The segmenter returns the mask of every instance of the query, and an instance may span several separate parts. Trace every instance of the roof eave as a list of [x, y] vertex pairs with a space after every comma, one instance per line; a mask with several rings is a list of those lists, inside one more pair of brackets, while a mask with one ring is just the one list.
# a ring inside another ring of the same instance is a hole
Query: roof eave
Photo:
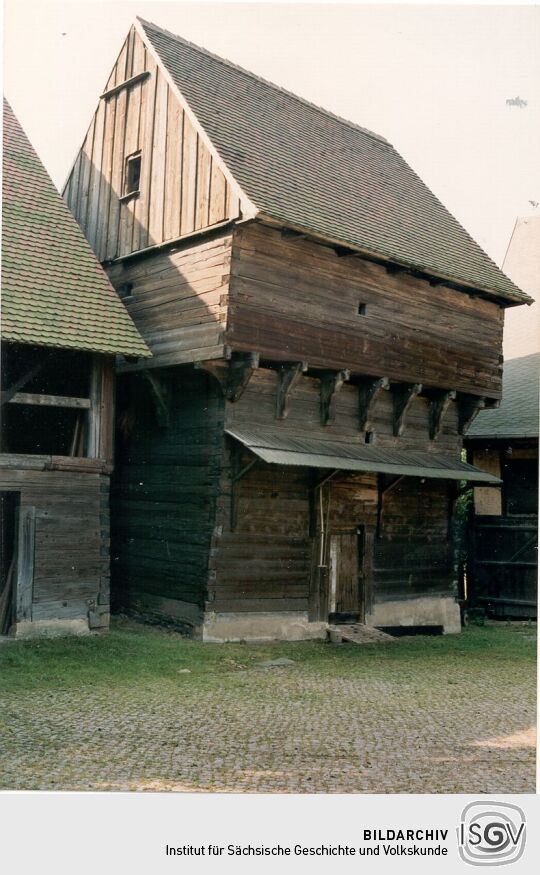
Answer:
[[487, 288], [459, 279], [453, 278], [441, 273], [409, 263], [396, 257], [389, 257], [383, 253], [370, 250], [293, 223], [288, 220], [273, 216], [259, 209], [253, 218], [265, 224], [275, 227], [286, 227], [327, 245], [350, 249], [369, 260], [384, 264], [393, 264], [405, 271], [419, 275], [428, 280], [433, 279], [469, 294], [475, 294], [493, 301], [502, 306], [509, 307], [525, 304], [530, 305], [534, 303], [534, 299], [520, 290], [514, 295], [500, 291]]

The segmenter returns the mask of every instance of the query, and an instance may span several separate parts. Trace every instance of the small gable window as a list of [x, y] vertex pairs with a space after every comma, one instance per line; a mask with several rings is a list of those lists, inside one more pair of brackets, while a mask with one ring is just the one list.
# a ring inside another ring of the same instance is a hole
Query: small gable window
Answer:
[[124, 196], [132, 195], [139, 191], [141, 172], [141, 152], [134, 153], [126, 158], [124, 184]]

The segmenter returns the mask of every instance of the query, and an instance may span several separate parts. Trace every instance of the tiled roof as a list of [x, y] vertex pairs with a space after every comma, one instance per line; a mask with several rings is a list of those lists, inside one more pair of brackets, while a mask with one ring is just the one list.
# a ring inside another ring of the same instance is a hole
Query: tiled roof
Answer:
[[239, 185], [263, 215], [395, 262], [434, 275], [489, 291], [511, 302], [527, 299], [490, 259], [386, 140], [352, 123], [342, 119], [150, 23], [139, 19], [147, 38]]
[[149, 351], [89, 246], [80, 229], [19, 124], [9, 104], [4, 100], [3, 123], [3, 192], [1, 336], [4, 340], [34, 345], [75, 349], [128, 356], [148, 357]]
[[503, 388], [501, 405], [498, 409], [481, 411], [471, 425], [466, 439], [505, 438], [520, 438], [538, 437], [539, 431], [540, 352], [518, 358], [511, 359], [505, 362], [503, 372]]

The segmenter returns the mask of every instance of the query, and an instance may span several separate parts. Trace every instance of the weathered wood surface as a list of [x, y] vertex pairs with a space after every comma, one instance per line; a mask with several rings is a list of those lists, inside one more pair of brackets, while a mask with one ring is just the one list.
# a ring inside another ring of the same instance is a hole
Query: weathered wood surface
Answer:
[[449, 535], [449, 491], [452, 487], [444, 482], [433, 480], [422, 481], [417, 478], [404, 478], [384, 496], [380, 524], [379, 536], [374, 540], [374, 586], [375, 602], [429, 595], [454, 595], [457, 584], [454, 563], [453, 545]]
[[[163, 252], [133, 261], [128, 261], [109, 267], [108, 273], [112, 283], [119, 290], [128, 286], [131, 290], [124, 302], [137, 327], [152, 350], [153, 358], [144, 362], [144, 367], [156, 367], [214, 358], [223, 355], [223, 338], [227, 314], [227, 298], [230, 270], [231, 234], [221, 232], [202, 240], [191, 240], [171, 251]], [[143, 365], [127, 364], [123, 370], [135, 370]]]
[[86, 619], [89, 601], [107, 607], [109, 599], [108, 581], [109, 552], [108, 527], [108, 477], [95, 473], [83, 473], [55, 471], [43, 471], [30, 469], [0, 469], [0, 490], [13, 491], [20, 493], [19, 513], [21, 530], [18, 541], [18, 557], [19, 579], [17, 583], [18, 621], [76, 617]]
[[[307, 360], [311, 367], [349, 369], [353, 373], [387, 377], [394, 380], [497, 398], [501, 392], [501, 352], [503, 311], [495, 304], [441, 285], [435, 288], [427, 282], [401, 272], [390, 273], [383, 267], [359, 258], [340, 259], [332, 249], [306, 240], [290, 241], [278, 232], [253, 223], [235, 228], [231, 269], [230, 301], [226, 342], [234, 348], [259, 351], [262, 357], [283, 360]], [[358, 301], [366, 303], [365, 316], [358, 313]]]
[[[229, 182], [181, 103], [139, 35], [133, 27], [117, 60], [64, 190], [64, 196], [100, 261], [110, 260], [239, 216], [241, 208], [238, 193]], [[139, 191], [129, 198], [125, 191], [125, 159], [140, 150], [142, 160]]]
[[[276, 420], [276, 399], [279, 393], [280, 372], [260, 367], [254, 374], [242, 397], [234, 404], [226, 404], [226, 427], [254, 427], [279, 429], [284, 435], [325, 439], [359, 446], [365, 442], [365, 434], [359, 431], [359, 406], [363, 387], [345, 383], [335, 398], [335, 417], [333, 422], [324, 426], [320, 420], [320, 381], [316, 378], [304, 375], [294, 386], [288, 397], [288, 414], [285, 420]], [[375, 442], [379, 447], [439, 453], [458, 459], [461, 442], [458, 432], [458, 411], [456, 402], [450, 402], [436, 441], [430, 439], [430, 403], [427, 398], [415, 396], [408, 411], [405, 429], [400, 437], [393, 434], [393, 392], [381, 390], [370, 409], [369, 419]]]
[[[177, 368], [158, 372], [161, 387], [168, 393], [168, 423], [159, 422], [153, 392], [141, 373], [121, 377], [118, 388], [118, 451], [113, 493], [113, 581], [117, 605], [128, 610], [146, 610], [156, 616], [164, 615], [188, 622], [203, 605], [207, 586], [209, 554], [214, 522], [214, 508], [218, 493], [223, 437], [223, 399], [217, 382], [200, 370]], [[185, 605], [193, 606], [187, 617]]]

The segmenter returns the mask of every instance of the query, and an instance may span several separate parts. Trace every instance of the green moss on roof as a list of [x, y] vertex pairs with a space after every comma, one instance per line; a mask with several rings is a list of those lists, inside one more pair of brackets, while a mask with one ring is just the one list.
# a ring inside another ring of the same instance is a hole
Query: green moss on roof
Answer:
[[386, 140], [289, 92], [150, 23], [139, 19], [147, 38], [240, 186], [262, 214], [283, 222], [430, 274], [488, 291], [512, 304], [529, 300], [494, 263]]
[[8, 103], [4, 100], [3, 123], [2, 293], [1, 332], [2, 340], [43, 346], [67, 348], [128, 356], [145, 357], [151, 354], [94, 255], [76, 222], [23, 131]]

